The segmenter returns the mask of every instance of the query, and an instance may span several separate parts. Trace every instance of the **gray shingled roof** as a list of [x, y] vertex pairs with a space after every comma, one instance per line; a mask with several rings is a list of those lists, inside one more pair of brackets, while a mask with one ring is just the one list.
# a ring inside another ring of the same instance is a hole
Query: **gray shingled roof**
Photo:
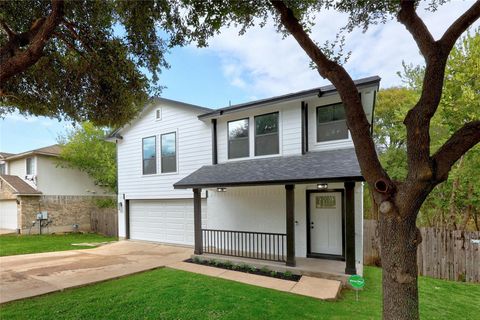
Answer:
[[259, 159], [236, 161], [214, 165], [204, 166], [181, 180], [174, 184], [174, 188], [178, 189], [187, 188], [197, 188], [267, 184], [277, 184], [325, 181], [363, 180], [358, 162], [353, 148], [346, 149], [312, 152], [303, 155], [276, 157]]
[[[337, 93], [337, 89], [332, 84], [324, 86], [283, 95], [249, 102], [230, 106], [222, 108], [216, 109], [207, 113], [200, 115], [199, 119], [218, 116], [226, 114], [231, 112], [235, 112], [246, 108], [259, 107], [263, 106], [267, 104], [275, 103], [308, 97], [314, 95], [321, 97], [329, 94], [333, 94]], [[378, 85], [381, 79], [379, 76], [373, 76], [354, 80], [354, 84], [359, 88], [376, 84]]]

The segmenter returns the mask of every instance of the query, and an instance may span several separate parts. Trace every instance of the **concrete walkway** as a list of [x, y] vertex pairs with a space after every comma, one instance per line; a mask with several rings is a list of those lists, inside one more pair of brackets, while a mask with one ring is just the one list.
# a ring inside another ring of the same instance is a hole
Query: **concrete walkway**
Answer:
[[170, 263], [167, 267], [180, 270], [216, 277], [253, 285], [302, 295], [324, 300], [335, 300], [340, 292], [341, 288], [341, 281], [316, 278], [303, 275], [299, 282], [262, 276], [235, 271], [212, 267], [196, 264], [184, 262]]
[[56, 252], [0, 257], [0, 303], [26, 298], [74, 287], [81, 286], [120, 277], [177, 263], [190, 257], [193, 251], [189, 248], [170, 246], [143, 242], [121, 241], [92, 249], [75, 250]]

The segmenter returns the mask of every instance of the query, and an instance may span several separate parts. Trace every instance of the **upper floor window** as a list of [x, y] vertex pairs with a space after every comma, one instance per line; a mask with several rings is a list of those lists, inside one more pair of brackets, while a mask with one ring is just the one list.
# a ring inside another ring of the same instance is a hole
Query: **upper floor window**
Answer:
[[317, 142], [322, 142], [343, 139], [348, 139], [348, 129], [346, 124], [346, 120], [344, 107], [342, 103], [332, 104], [334, 105], [323, 106], [317, 107]]
[[255, 156], [270, 155], [279, 153], [279, 138], [278, 125], [279, 113], [275, 112], [254, 117], [255, 123]]
[[228, 122], [228, 158], [231, 159], [240, 158], [249, 156], [249, 120], [248, 118], [242, 119]]
[[0, 163], [0, 174], [6, 174], [6, 164], [4, 163]]
[[177, 170], [176, 144], [176, 132], [164, 134], [161, 135], [161, 173], [167, 173], [176, 172]]
[[34, 175], [35, 173], [34, 160], [35, 159], [30, 157], [26, 159], [26, 175]]
[[155, 110], [155, 119], [158, 121], [162, 119], [162, 110], [163, 109], [159, 108]]
[[143, 156], [143, 173], [144, 175], [149, 174], [155, 174], [157, 170], [156, 167], [156, 138], [157, 137], [153, 136], [151, 137], [143, 138], [142, 140]]

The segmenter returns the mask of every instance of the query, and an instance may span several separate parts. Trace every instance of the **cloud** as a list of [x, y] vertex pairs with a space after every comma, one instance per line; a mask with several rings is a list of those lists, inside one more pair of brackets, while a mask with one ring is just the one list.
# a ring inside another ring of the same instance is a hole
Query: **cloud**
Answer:
[[[238, 29], [230, 28], [222, 30], [221, 34], [212, 39], [207, 50], [218, 57], [225, 78], [230, 84], [246, 92], [250, 96], [266, 97], [314, 87], [329, 83], [309, 67], [310, 60], [291, 36], [284, 39], [277, 33], [273, 23], [269, 23], [263, 28], [252, 28], [243, 36], [238, 36]], [[346, 51], [352, 51], [351, 56], [345, 67], [355, 78], [377, 75], [382, 77], [382, 88], [402, 84], [396, 73], [402, 70], [402, 62], [417, 64], [424, 64], [423, 59], [413, 39], [404, 26], [393, 19], [384, 24], [373, 26], [365, 33], [355, 30], [346, 36]], [[424, 20], [435, 38], [441, 37], [447, 27], [471, 5], [473, 1], [453, 1], [442, 6], [434, 13], [419, 8], [418, 13]], [[327, 40], [333, 41], [337, 32], [347, 21], [346, 15], [329, 11], [319, 16], [312, 31], [312, 38], [322, 44]]]

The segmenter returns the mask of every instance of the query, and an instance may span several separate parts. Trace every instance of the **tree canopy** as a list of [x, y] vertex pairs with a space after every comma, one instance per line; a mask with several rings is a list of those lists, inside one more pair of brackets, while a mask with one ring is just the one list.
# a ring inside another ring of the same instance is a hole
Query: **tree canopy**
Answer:
[[41, 115], [61, 119], [67, 119], [79, 122], [89, 120], [98, 125], [120, 125], [131, 119], [138, 111], [149, 96], [158, 94], [162, 88], [157, 79], [161, 69], [167, 67], [165, 52], [172, 46], [185, 44], [195, 38], [201, 45], [205, 30], [188, 30], [185, 18], [180, 15], [180, 2], [163, 0], [149, 1], [32, 0], [28, 1], [0, 1], [0, 116], [16, 110], [25, 115]]

